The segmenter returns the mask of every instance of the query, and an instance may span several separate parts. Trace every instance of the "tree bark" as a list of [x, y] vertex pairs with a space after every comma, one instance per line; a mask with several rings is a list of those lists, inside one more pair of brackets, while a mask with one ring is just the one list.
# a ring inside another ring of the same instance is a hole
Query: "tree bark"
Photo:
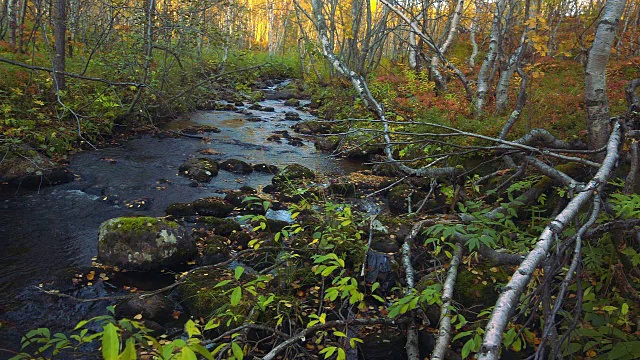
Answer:
[[594, 41], [589, 52], [585, 74], [585, 83], [586, 105], [588, 120], [588, 140], [590, 149], [598, 149], [606, 144], [608, 138], [610, 117], [608, 100], [606, 86], [606, 69], [622, 13], [625, 6], [626, 0], [607, 0], [596, 33]]
[[66, 0], [56, 0], [54, 10], [54, 38], [55, 42], [54, 46], [53, 73], [53, 84], [52, 91], [56, 93], [61, 90], [65, 90], [66, 86], [64, 74], [65, 70], [66, 33]]
[[503, 333], [510, 319], [520, 300], [520, 296], [524, 291], [538, 265], [546, 258], [554, 243], [557, 235], [561, 234], [567, 225], [576, 217], [583, 206], [590, 202], [595, 193], [600, 191], [615, 169], [619, 158], [619, 148], [622, 136], [620, 123], [616, 123], [607, 143], [607, 151], [606, 156], [601, 167], [589, 183], [567, 205], [545, 228], [541, 234], [534, 248], [525, 258], [503, 290], [497, 301], [489, 321], [485, 329], [485, 334], [480, 351], [477, 355], [478, 360], [494, 360], [498, 359], [501, 347]]
[[[449, 30], [447, 36], [445, 40], [439, 48], [439, 52], [443, 55], [445, 54], [449, 47], [453, 42], [453, 40], [457, 32], [457, 28], [463, 11], [464, 0], [457, 0], [457, 4], [451, 19]], [[438, 67], [439, 61], [439, 56], [434, 55], [431, 60], [431, 72], [434, 79], [436, 83], [436, 87], [440, 92], [446, 91], [446, 82], [439, 71]]]
[[496, 8], [494, 14], [494, 18], [492, 23], [490, 39], [488, 51], [484, 60], [478, 76], [476, 98], [476, 114], [482, 113], [485, 104], [489, 86], [489, 78], [491, 77], [493, 66], [497, 57], [500, 40], [502, 19], [502, 16], [506, 6], [506, 0], [499, 0], [496, 4]]

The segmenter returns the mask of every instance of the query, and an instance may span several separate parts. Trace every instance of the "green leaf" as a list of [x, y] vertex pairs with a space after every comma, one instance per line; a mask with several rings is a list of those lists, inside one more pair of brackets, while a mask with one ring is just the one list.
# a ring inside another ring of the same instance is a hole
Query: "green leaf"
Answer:
[[381, 285], [377, 282], [376, 282], [372, 285], [371, 290], [372, 293], [376, 291], [375, 290]]
[[231, 295], [231, 305], [234, 306], [238, 305], [241, 299], [242, 294], [242, 290], [241, 287], [237, 286], [239, 287], [234, 288]]
[[222, 287], [222, 286], [226, 285], [232, 281], [230, 280], [224, 280], [220, 282], [215, 285], [214, 288]]
[[339, 360], [344, 360], [346, 359], [346, 355], [345, 351], [342, 348], [338, 348], [338, 354], [336, 359]]
[[215, 357], [203, 346], [197, 343], [194, 343], [189, 346], [191, 349], [204, 357], [208, 360], [215, 360]]
[[344, 333], [339, 331], [335, 331], [332, 333], [336, 336], [341, 337], [346, 337], [348, 336]]
[[629, 341], [625, 342], [620, 342], [616, 344], [613, 348], [607, 355], [607, 360], [628, 359], [637, 359], [640, 355], [640, 341]]
[[241, 266], [239, 266], [234, 269], [234, 277], [238, 280], [239, 280], [243, 273], [245, 269]]
[[466, 359], [471, 352], [475, 346], [475, 343], [473, 339], [469, 339], [463, 346], [461, 355], [463, 359]]
[[240, 346], [237, 343], [233, 342], [231, 344], [233, 354], [236, 359], [241, 360], [242, 360], [244, 355], [242, 350]]
[[215, 321], [213, 320], [215, 319], [211, 319], [205, 324], [204, 331], [214, 329], [220, 326], [219, 322]]
[[104, 328], [102, 339], [102, 352], [104, 360], [118, 360], [119, 348], [119, 339], [116, 327], [112, 323], [108, 323]]
[[79, 329], [89, 322], [88, 320], [83, 320], [79, 322], [74, 329], [74, 330], [78, 330]]
[[123, 352], [120, 356], [120, 360], [135, 360], [137, 359], [137, 355], [135, 347], [135, 339], [131, 338], [127, 339], [125, 348]]
[[185, 329], [189, 337], [190, 338], [191, 338], [195, 335], [201, 335], [201, 333], [196, 324], [192, 320], [188, 320], [186, 324], [185, 325]]
[[180, 355], [178, 359], [181, 360], [197, 360], [197, 357], [195, 353], [190, 348], [185, 346], [185, 347], [182, 348]]

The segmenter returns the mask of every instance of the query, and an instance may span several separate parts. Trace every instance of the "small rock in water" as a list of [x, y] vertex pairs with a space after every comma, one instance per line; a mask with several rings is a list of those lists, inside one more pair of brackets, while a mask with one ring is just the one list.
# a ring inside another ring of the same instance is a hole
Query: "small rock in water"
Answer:
[[300, 106], [300, 102], [298, 99], [292, 98], [287, 100], [284, 103], [285, 106], [297, 107]]
[[242, 174], [248, 174], [254, 171], [251, 165], [241, 160], [234, 159], [230, 159], [224, 161], [219, 164], [220, 169], [222, 169], [233, 173]]
[[299, 120], [301, 119], [299, 114], [297, 112], [293, 111], [290, 111], [285, 114], [285, 119], [288, 120]]
[[274, 165], [270, 165], [262, 163], [263, 164], [258, 164], [254, 165], [254, 171], [268, 173], [276, 175], [279, 171], [278, 167]]

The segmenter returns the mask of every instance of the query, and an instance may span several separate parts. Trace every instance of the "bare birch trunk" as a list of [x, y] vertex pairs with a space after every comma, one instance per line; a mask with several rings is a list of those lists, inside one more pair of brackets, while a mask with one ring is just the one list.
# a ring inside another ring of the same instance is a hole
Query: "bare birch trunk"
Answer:
[[589, 52], [585, 74], [585, 82], [586, 104], [588, 119], [588, 127], [589, 145], [590, 149], [597, 149], [603, 147], [607, 142], [609, 131], [609, 123], [610, 119], [609, 108], [606, 86], [606, 68], [610, 57], [611, 51], [616, 35], [621, 16], [625, 6], [626, 0], [607, 0], [596, 33], [594, 41]]
[[482, 113], [485, 104], [489, 86], [489, 78], [491, 77], [498, 52], [498, 47], [500, 40], [502, 16], [506, 6], [506, 0], [497, 0], [496, 7], [494, 14], [494, 18], [492, 23], [490, 39], [488, 51], [478, 75], [476, 98], [476, 114]]
[[[464, 4], [464, 0], [457, 0], [457, 4], [452, 17], [449, 30], [447, 36], [445, 40], [439, 48], [440, 53], [444, 55], [452, 43], [455, 36], [457, 32], [457, 28], [460, 20]], [[439, 71], [438, 67], [439, 61], [439, 56], [434, 55], [431, 60], [431, 73], [436, 83], [436, 88], [440, 91], [446, 91], [446, 82]]]
[[478, 53], [478, 45], [476, 41], [476, 35], [478, 28], [478, 11], [479, 13], [478, 6], [479, 4], [477, 0], [474, 0], [474, 16], [472, 20], [470, 31], [470, 39], [472, 46], [472, 53], [470, 56], [468, 61], [469, 67], [473, 69], [475, 66], [475, 59]]

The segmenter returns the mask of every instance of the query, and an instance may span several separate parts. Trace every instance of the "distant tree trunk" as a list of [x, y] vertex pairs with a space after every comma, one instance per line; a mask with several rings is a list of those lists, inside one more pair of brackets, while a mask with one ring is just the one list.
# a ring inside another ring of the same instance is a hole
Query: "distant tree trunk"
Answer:
[[66, 32], [66, 0], [55, 0], [54, 13], [54, 60], [53, 58], [54, 81], [52, 91], [56, 93], [61, 90], [65, 90], [66, 88], [65, 78], [63, 73], [65, 70]]
[[497, 0], [491, 30], [489, 47], [478, 76], [476, 98], [476, 115], [482, 113], [485, 104], [486, 98], [489, 88], [489, 79], [492, 74], [497, 56], [501, 33], [501, 26], [503, 13], [506, 5], [506, 0]]
[[7, 7], [8, 24], [9, 40], [9, 44], [11, 49], [16, 49], [16, 31], [18, 26], [17, 15], [17, 0], [8, 0]]
[[597, 29], [593, 43], [589, 51], [585, 74], [586, 74], [585, 81], [586, 104], [588, 119], [588, 125], [589, 145], [590, 149], [597, 149], [606, 145], [609, 137], [609, 124], [610, 118], [608, 100], [606, 88], [606, 69], [616, 35], [620, 19], [625, 6], [626, 0], [607, 0]]
[[[442, 44], [439, 48], [439, 52], [444, 55], [452, 43], [456, 33], [457, 33], [457, 29], [463, 10], [464, 0], [456, 0], [457, 4], [452, 15], [449, 30], [446, 38]], [[446, 91], [446, 82], [438, 69], [439, 59], [438, 55], [434, 55], [431, 59], [431, 74], [435, 81], [436, 85], [436, 89], [441, 92]]]
[[473, 69], [475, 66], [475, 59], [478, 53], [478, 45], [476, 41], [476, 35], [478, 28], [478, 20], [479, 22], [478, 16], [479, 12], [478, 7], [479, 5], [478, 0], [474, 0], [474, 15], [472, 19], [470, 30], [470, 39], [472, 46], [472, 52], [469, 58], [468, 63], [470, 68]]
[[275, 12], [274, 7], [274, 1], [270, 0], [271, 1], [267, 1], [268, 21], [268, 54], [271, 56], [275, 55], [277, 51], [276, 20]]

